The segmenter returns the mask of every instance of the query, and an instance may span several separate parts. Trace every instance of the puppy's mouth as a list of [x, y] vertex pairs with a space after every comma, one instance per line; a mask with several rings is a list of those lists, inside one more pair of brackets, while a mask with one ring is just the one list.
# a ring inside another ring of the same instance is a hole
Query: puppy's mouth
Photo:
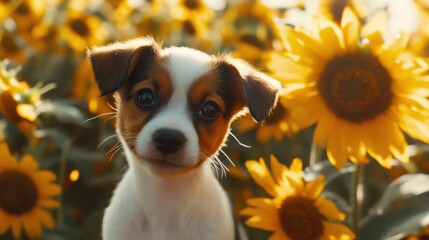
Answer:
[[155, 156], [150, 156], [142, 154], [140, 154], [136, 151], [135, 150], [135, 155], [139, 163], [146, 168], [153, 172], [172, 172], [185, 170], [193, 167], [191, 166], [186, 165], [179, 160], [170, 156], [166, 155], [166, 156], [161, 155]]
[[172, 162], [165, 158], [155, 158], [143, 156], [139, 156], [142, 158], [141, 160], [146, 162], [152, 165], [157, 167], [168, 168], [172, 169], [173, 168], [183, 168], [187, 166], [182, 165]]

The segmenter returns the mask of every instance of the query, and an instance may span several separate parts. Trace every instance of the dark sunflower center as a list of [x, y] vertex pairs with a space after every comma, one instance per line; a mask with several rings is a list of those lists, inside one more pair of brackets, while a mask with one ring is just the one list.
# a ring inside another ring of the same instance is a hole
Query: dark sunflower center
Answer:
[[192, 10], [200, 8], [199, 7], [199, 2], [196, 0], [184, 0], [184, 6], [188, 8], [188, 9], [192, 9]]
[[197, 31], [197, 30], [194, 25], [190, 20], [187, 20], [183, 23], [183, 27], [185, 31], [186, 32], [191, 35], [195, 35]]
[[14, 53], [19, 52], [20, 48], [16, 43], [15, 39], [13, 37], [10, 33], [2, 33], [4, 34], [2, 38], [0, 40], [0, 44], [1, 48], [10, 53]]
[[85, 37], [89, 35], [90, 31], [90, 30], [85, 21], [81, 19], [74, 19], [70, 24], [70, 28], [76, 33], [81, 36]]
[[12, 170], [8, 170], [0, 173], [0, 208], [4, 210], [7, 214], [18, 215], [26, 213], [32, 210], [36, 206], [39, 195], [37, 189], [33, 180], [26, 174], [20, 171]]
[[265, 121], [265, 124], [275, 124], [280, 122], [284, 117], [287, 113], [287, 111], [281, 104], [277, 104], [277, 105], [273, 110], [271, 114], [271, 115], [268, 116]]
[[337, 57], [327, 63], [324, 70], [321, 75], [318, 84], [318, 90], [327, 105], [338, 117], [349, 121], [358, 123], [367, 120], [369, 120], [387, 111], [391, 103], [393, 96], [391, 89], [391, 85], [392, 79], [387, 71], [376, 58], [369, 54], [361, 53], [352, 53]]
[[21, 4], [17, 7], [15, 11], [19, 14], [24, 15], [29, 15], [31, 13], [31, 9], [30, 8], [27, 4], [23, 3]]
[[291, 239], [298, 240], [311, 240], [320, 239], [323, 235], [323, 225], [321, 217], [319, 211], [315, 207], [313, 201], [310, 200], [303, 197], [288, 197], [282, 204], [279, 212], [280, 216], [280, 223], [284, 231]]
[[260, 49], [264, 49], [265, 47], [263, 43], [255, 36], [250, 34], [246, 34], [240, 37], [240, 41], [256, 47]]

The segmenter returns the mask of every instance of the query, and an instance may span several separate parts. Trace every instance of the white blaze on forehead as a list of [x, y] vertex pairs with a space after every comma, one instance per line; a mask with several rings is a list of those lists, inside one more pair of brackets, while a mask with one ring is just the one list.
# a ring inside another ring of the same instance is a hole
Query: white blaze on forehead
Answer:
[[[181, 158], [174, 160], [181, 164], [190, 166], [195, 165], [198, 161], [199, 150], [198, 137], [191, 118], [189, 115], [188, 105], [189, 87], [204, 74], [209, 70], [209, 64], [211, 57], [204, 53], [193, 49], [185, 48], [171, 47], [162, 52], [163, 57], [166, 57], [167, 69], [169, 72], [171, 81], [173, 88], [173, 92], [167, 104], [149, 121], [138, 135], [136, 148], [139, 153], [144, 156], [149, 155], [157, 159], [157, 153], [152, 143], [152, 135], [158, 130], [164, 128], [174, 129], [180, 131], [185, 137], [187, 141], [183, 149], [176, 154], [171, 154], [173, 158]], [[158, 156], [160, 158], [164, 156]]]
[[170, 74], [173, 87], [173, 94], [172, 98], [170, 102], [182, 101], [182, 103], [186, 103], [186, 98], [184, 99], [182, 98], [188, 96], [187, 92], [190, 85], [201, 76], [208, 71], [208, 64], [211, 60], [211, 57], [207, 54], [197, 50], [184, 47], [172, 47], [164, 50], [163, 54], [168, 57], [167, 63]]

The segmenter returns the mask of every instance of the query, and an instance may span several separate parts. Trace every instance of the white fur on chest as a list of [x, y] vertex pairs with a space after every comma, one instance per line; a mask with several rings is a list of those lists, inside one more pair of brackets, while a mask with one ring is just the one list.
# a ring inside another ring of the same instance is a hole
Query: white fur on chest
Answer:
[[[111, 204], [106, 210], [103, 222], [103, 240], [118, 240], [122, 239], [137, 240], [199, 240], [203, 239], [208, 240], [232, 240], [234, 235], [234, 225], [231, 211], [227, 197], [212, 172], [208, 161], [197, 170], [179, 177], [166, 179], [153, 176], [141, 170], [139, 166], [132, 166], [125, 175], [115, 191]], [[126, 151], [127, 158], [131, 156]]]

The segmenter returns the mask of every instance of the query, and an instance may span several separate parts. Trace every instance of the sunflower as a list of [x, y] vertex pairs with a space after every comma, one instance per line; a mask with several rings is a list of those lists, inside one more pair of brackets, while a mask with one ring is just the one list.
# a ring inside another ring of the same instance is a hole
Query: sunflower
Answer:
[[[136, 25], [137, 29], [137, 34], [145, 36], [146, 35], [152, 35], [160, 39], [170, 39], [174, 28], [172, 25], [172, 18], [170, 14], [166, 14], [171, 7], [167, 7], [167, 2], [164, 0], [155, 0], [147, 5], [138, 12], [138, 15], [141, 16], [135, 25]], [[118, 12], [118, 21], [122, 20], [121, 19], [120, 16], [126, 14], [126, 10], [122, 10], [123, 13]], [[124, 24], [130, 24], [126, 20]], [[180, 27], [182, 25], [179, 23]]]
[[[170, 24], [175, 32], [175, 33], [180, 35], [184, 33], [187, 35], [181, 37], [186, 37], [187, 44], [191, 45], [196, 46], [201, 49], [212, 50], [213, 46], [213, 41], [211, 31], [211, 25], [215, 16], [215, 12], [202, 0], [178, 0], [177, 3], [171, 4], [169, 8], [170, 12], [169, 14], [172, 16], [172, 21]], [[172, 38], [175, 38], [173, 34]]]
[[46, 208], [59, 208], [59, 202], [51, 198], [60, 194], [60, 187], [54, 183], [56, 177], [52, 172], [44, 170], [37, 170], [38, 166], [37, 162], [29, 155], [24, 155], [19, 162], [11, 155], [7, 146], [5, 143], [0, 143], [0, 234], [4, 234], [10, 228], [15, 239], [20, 238], [22, 227], [30, 238], [42, 236], [42, 225], [51, 230], [54, 226], [54, 220]]
[[67, 41], [68, 44], [78, 53], [83, 53], [89, 45], [90, 46], [101, 45], [104, 41], [107, 35], [106, 31], [102, 24], [101, 20], [95, 16], [87, 16], [82, 12], [75, 9], [69, 8], [67, 12], [67, 20], [64, 27], [61, 27], [60, 32], [60, 36]]
[[222, 15], [221, 36], [224, 44], [233, 48], [233, 53], [235, 57], [239, 57], [256, 64], [264, 53], [274, 48], [273, 43], [279, 37], [277, 29], [275, 25], [274, 17], [276, 16], [276, 12], [264, 5], [259, 1], [244, 1], [239, 4], [232, 6]]
[[268, 240], [298, 240], [337, 239], [354, 239], [355, 235], [347, 226], [341, 224], [328, 221], [325, 219], [331, 219], [338, 222], [344, 220], [346, 216], [339, 210], [333, 202], [319, 195], [324, 188], [324, 177], [322, 176], [311, 182], [304, 182], [302, 175], [302, 163], [300, 159], [294, 159], [290, 167], [283, 165], [273, 156], [271, 156], [271, 169], [272, 173], [270, 173], [263, 159], [258, 161], [250, 160], [245, 163], [247, 168], [255, 182], [263, 188], [272, 198], [254, 198], [247, 201], [248, 207], [240, 213], [251, 217], [245, 221], [247, 225], [252, 227], [274, 232]]
[[0, 62], [0, 111], [5, 118], [17, 125], [21, 132], [27, 135], [31, 135], [35, 129], [35, 125], [34, 123], [38, 115], [37, 106], [41, 105], [41, 95], [48, 91], [52, 90], [55, 86], [55, 84], [48, 84], [44, 86], [37, 84], [33, 87], [31, 87], [24, 81], [18, 81], [16, 76], [19, 70], [19, 67], [8, 69], [7, 66], [10, 61], [5, 60]]
[[[33, 123], [36, 117], [36, 114], [31, 104], [21, 103], [15, 98], [20, 98], [30, 91], [29, 85], [25, 82], [18, 82], [16, 79], [16, 75], [17, 71], [14, 69], [10, 70], [6, 69], [7, 61], [2, 61], [0, 64], [0, 111], [6, 119], [16, 124], [18, 127], [24, 134], [28, 135], [32, 134], [35, 128]], [[33, 100], [33, 103], [39, 99], [35, 96], [31, 97], [31, 94], [28, 100]]]
[[46, 12], [46, 2], [43, 0], [23, 0], [21, 1], [5, 1], [8, 3], [2, 3], [3, 5], [8, 7], [10, 12], [10, 16], [15, 22], [16, 26], [18, 30], [21, 34], [27, 32], [31, 31], [31, 29], [41, 21]]
[[300, 122], [300, 127], [306, 127], [317, 123], [313, 138], [316, 144], [322, 147], [326, 146], [328, 158], [338, 169], [342, 168], [348, 159], [355, 163], [362, 164], [368, 162], [367, 153], [384, 167], [390, 168], [392, 164], [392, 156], [403, 162], [407, 162], [409, 158], [406, 148], [407, 144], [403, 132], [416, 139], [429, 143], [429, 102], [426, 98], [429, 93], [429, 76], [423, 74], [428, 64], [421, 59], [406, 57], [407, 38], [404, 34], [390, 42], [384, 42], [379, 28], [385, 17], [383, 12], [374, 17], [362, 28], [356, 16], [351, 9], [345, 8], [340, 26], [330, 20], [318, 19], [313, 33], [300, 28], [289, 32], [285, 44], [289, 51], [273, 55], [268, 67], [293, 88], [282, 100], [286, 106], [293, 106], [291, 116]]
[[3, 141], [4, 141], [5, 137], [5, 129], [6, 125], [4, 121], [0, 121], [0, 142]]
[[257, 125], [250, 117], [243, 117], [238, 119], [236, 123], [238, 127], [238, 131], [242, 132], [246, 132], [252, 129], [257, 128], [256, 133], [256, 137], [258, 141], [264, 143], [268, 142], [272, 138], [277, 141], [281, 141], [286, 136], [290, 136], [296, 133], [299, 129], [298, 123], [293, 119], [290, 118], [290, 110], [283, 105], [280, 101], [273, 111], [271, 115], [267, 118], [262, 126]]
[[203, 0], [179, 0], [176, 5], [175, 8], [171, 8], [171, 13], [174, 18], [179, 20], [186, 21], [192, 19], [199, 19], [199, 21], [208, 22], [209, 22], [213, 19], [214, 15], [214, 11], [207, 6], [204, 2]]

